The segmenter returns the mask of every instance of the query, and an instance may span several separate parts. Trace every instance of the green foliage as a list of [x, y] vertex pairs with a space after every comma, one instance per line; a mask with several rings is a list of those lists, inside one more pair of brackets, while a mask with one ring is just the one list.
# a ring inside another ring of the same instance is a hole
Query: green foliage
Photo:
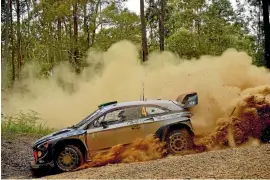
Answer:
[[166, 24], [168, 32], [166, 38], [166, 49], [170, 50], [176, 53], [181, 57], [190, 59], [194, 57], [197, 58], [203, 55], [221, 55], [227, 48], [234, 48], [238, 50], [243, 50], [249, 53], [253, 57], [255, 58], [256, 47], [254, 43], [255, 41], [254, 37], [248, 34], [243, 27], [232, 7], [229, 0], [219, 0], [211, 1], [211, 3], [207, 3], [203, 0], [185, 0], [183, 1], [167, 0], [167, 9], [171, 9], [167, 13], [168, 23]]
[[96, 41], [94, 45], [95, 48], [102, 50], [107, 50], [112, 44], [124, 39], [126, 39], [132, 41], [136, 43], [140, 43], [141, 42], [140, 31], [140, 20], [138, 16], [134, 13], [131, 13], [129, 10], [125, 9], [122, 11], [114, 4], [111, 5], [104, 9], [102, 13], [103, 21], [105, 21], [109, 27], [100, 30], [98, 34], [96, 36]]
[[32, 111], [31, 111], [27, 113], [25, 112], [19, 112], [19, 113], [12, 116], [8, 116], [2, 115], [1, 126], [2, 135], [7, 136], [12, 136], [21, 134], [22, 135], [24, 134], [30, 136], [39, 136], [46, 135], [56, 130], [54, 129], [48, 128], [44, 122], [38, 117], [36, 112]]
[[189, 31], [183, 28], [181, 28], [173, 34], [168, 38], [167, 37], [166, 45], [168, 49], [169, 50], [174, 52], [178, 54], [180, 57], [189, 59], [195, 56], [196, 54], [196, 44], [195, 35]]
[[[90, 1], [84, 0], [61, 0], [55, 1], [51, 0], [31, 1], [20, 1], [21, 19], [21, 44], [22, 60], [23, 66], [30, 62], [38, 63], [41, 67], [40, 72], [41, 76], [48, 76], [53, 67], [62, 62], [68, 62], [75, 68], [81, 68], [93, 65], [85, 60], [88, 49], [106, 50], [115, 42], [125, 39], [133, 41], [134, 43], [141, 44], [141, 30], [140, 17], [136, 14], [131, 12], [123, 7], [123, 3], [127, 0], [118, 0], [114, 1], [106, 0], [94, 0]], [[260, 13], [259, 3], [254, 3], [254, 0], [246, 0], [254, 9], [239, 5], [237, 10], [233, 10], [230, 0], [214, 0], [210, 1], [202, 0], [166, 0], [165, 11], [165, 49], [177, 53], [180, 57], [189, 59], [193, 58], [197, 58], [203, 55], [219, 55], [229, 48], [234, 48], [248, 52], [253, 57], [255, 65], [264, 65], [262, 51], [263, 44], [261, 28], [256, 27], [262, 25], [261, 20], [255, 15]], [[149, 51], [155, 51], [159, 49], [159, 27], [160, 5], [160, 0], [148, 0], [146, 3], [146, 9], [145, 13], [147, 22], [148, 40]], [[9, 43], [8, 69], [9, 85], [13, 86], [11, 54], [13, 49], [14, 57], [15, 74], [17, 78], [19, 74], [17, 50], [17, 46], [16, 3], [13, 1], [13, 47]], [[78, 17], [78, 40], [74, 34], [74, 16]], [[77, 63], [74, 59], [74, 50], [78, 48]], [[78, 5], [78, 12], [73, 12], [74, 4]], [[6, 16], [3, 12], [1, 17], [4, 23]], [[4, 47], [5, 37], [2, 35], [2, 47]], [[2, 23], [2, 30], [7, 24]], [[251, 31], [257, 33], [257, 35], [252, 34]], [[245, 14], [250, 10], [250, 15]]]

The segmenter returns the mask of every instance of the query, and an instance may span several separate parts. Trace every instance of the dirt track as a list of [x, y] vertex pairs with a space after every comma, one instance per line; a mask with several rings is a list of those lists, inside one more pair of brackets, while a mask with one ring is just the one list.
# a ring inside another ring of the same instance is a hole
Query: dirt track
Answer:
[[203, 153], [199, 154], [174, 157], [166, 157], [168, 158], [153, 161], [127, 164], [117, 164], [105, 166], [97, 168], [91, 168], [75, 172], [59, 174], [46, 177], [47, 178], [67, 179], [81, 178], [79, 179], [94, 178], [146, 178], [265, 178], [270, 179], [270, 144], [257, 147], [243, 148], [216, 151]]
[[1, 178], [31, 178], [30, 168], [29, 163], [29, 161], [33, 160], [33, 156], [31, 147], [31, 143], [37, 138], [25, 137], [22, 134], [20, 138], [7, 139], [7, 138], [2, 136], [1, 139]]
[[[265, 178], [270, 179], [270, 144], [266, 144], [258, 147], [232, 149], [207, 152], [199, 154], [174, 157], [168, 157], [163, 159], [152, 161], [138, 163], [124, 164], [117, 164], [105, 166], [97, 168], [91, 168], [69, 173], [65, 173], [43, 177], [44, 178], [58, 179], [89, 178]], [[34, 139], [27, 138], [19, 138], [21, 139], [7, 140], [2, 139], [2, 178], [31, 178], [28, 162], [32, 159], [31, 144]]]

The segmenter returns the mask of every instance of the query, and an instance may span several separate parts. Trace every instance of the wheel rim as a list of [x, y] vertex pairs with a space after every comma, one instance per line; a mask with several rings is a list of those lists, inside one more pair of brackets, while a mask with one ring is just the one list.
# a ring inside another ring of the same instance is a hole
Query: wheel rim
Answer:
[[64, 148], [66, 149], [61, 152], [60, 153], [58, 157], [58, 161], [57, 161], [59, 168], [65, 171], [68, 171], [73, 169], [76, 168], [77, 165], [79, 160], [79, 157], [77, 153], [74, 149], [68, 148]]
[[188, 143], [185, 137], [180, 134], [181, 133], [176, 133], [178, 134], [173, 134], [170, 138], [170, 142], [169, 144], [171, 148], [174, 152], [179, 152], [187, 149], [188, 147]]

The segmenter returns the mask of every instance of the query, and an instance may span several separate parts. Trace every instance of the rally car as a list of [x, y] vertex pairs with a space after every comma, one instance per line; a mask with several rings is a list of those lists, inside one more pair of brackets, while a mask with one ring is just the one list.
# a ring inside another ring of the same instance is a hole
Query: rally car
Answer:
[[91, 158], [96, 154], [107, 150], [113, 146], [119, 144], [129, 144], [138, 138], [143, 138], [150, 134], [153, 134], [166, 144], [169, 153], [174, 154], [180, 153], [193, 147], [193, 131], [191, 121], [192, 114], [189, 109], [198, 104], [198, 96], [196, 92], [182, 95], [175, 100], [148, 100], [124, 102], [119, 103], [116, 101], [105, 103], [98, 106], [97, 110], [92, 113], [76, 125], [58, 131], [44, 137], [36, 141], [33, 145], [34, 160], [31, 164], [32, 173], [37, 175], [40, 170], [44, 168], [56, 169], [64, 172], [73, 170], [80, 166], [82, 163], [91, 161]]

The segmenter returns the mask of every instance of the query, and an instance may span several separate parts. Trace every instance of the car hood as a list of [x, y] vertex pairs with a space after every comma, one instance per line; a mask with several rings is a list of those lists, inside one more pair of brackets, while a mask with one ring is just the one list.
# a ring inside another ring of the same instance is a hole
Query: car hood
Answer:
[[57, 139], [71, 136], [76, 135], [82, 134], [86, 131], [84, 130], [82, 130], [70, 128], [64, 128], [45, 136], [39, 139], [32, 144], [32, 147], [35, 147], [42, 143], [47, 142], [45, 141], [53, 140]]

